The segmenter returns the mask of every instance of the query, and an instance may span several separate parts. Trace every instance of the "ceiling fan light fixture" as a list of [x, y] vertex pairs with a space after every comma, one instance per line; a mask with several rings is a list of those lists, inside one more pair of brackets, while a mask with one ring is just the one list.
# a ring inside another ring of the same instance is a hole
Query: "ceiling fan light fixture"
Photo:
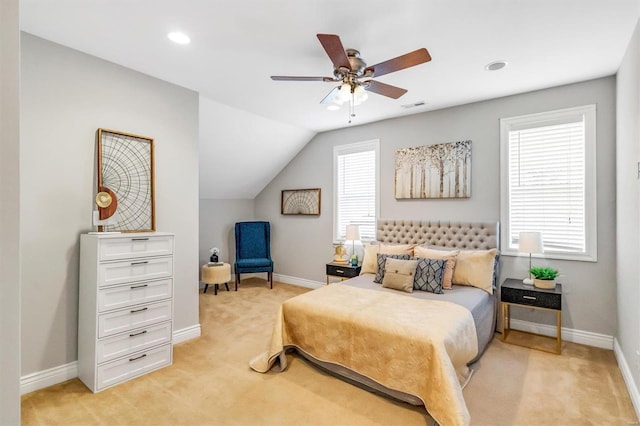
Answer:
[[354, 89], [353, 93], [353, 97], [354, 105], [359, 105], [368, 99], [368, 94], [367, 92], [362, 85], [357, 85]]
[[337, 104], [332, 104], [327, 106], [327, 110], [334, 111], [341, 109], [339, 108], [341, 107]]
[[334, 99], [334, 102], [339, 105], [341, 105], [346, 102], [349, 102], [351, 98], [351, 85], [347, 83], [343, 83], [341, 86]]

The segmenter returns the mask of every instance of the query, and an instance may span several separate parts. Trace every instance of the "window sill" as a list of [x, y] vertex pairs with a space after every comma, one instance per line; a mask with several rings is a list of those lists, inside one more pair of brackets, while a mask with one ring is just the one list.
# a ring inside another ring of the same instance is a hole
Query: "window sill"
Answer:
[[[553, 252], [546, 252], [543, 254], [531, 254], [531, 257], [537, 259], [564, 260], [574, 261], [591, 262], [597, 262], [597, 255], [585, 254], [573, 254]], [[529, 254], [511, 250], [500, 251], [500, 256], [519, 257], [524, 257], [528, 258]]]

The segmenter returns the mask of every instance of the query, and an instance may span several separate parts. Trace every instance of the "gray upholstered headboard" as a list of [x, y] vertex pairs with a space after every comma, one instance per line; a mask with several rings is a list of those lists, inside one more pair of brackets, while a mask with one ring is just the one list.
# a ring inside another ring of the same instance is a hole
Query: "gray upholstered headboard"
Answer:
[[457, 222], [410, 220], [397, 220], [379, 219], [377, 223], [377, 240], [386, 243], [424, 244], [470, 250], [499, 248], [499, 222]]

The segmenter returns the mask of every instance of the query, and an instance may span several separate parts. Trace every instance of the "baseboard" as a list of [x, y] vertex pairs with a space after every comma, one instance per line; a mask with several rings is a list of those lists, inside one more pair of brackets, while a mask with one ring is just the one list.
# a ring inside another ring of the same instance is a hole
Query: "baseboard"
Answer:
[[637, 417], [640, 418], [640, 393], [633, 377], [631, 371], [617, 339], [614, 338], [614, 351], [617, 362], [634, 407]]
[[200, 324], [188, 327], [178, 330], [173, 331], [173, 345], [180, 343], [193, 339], [197, 338], [201, 336], [201, 328]]
[[[78, 377], [78, 365], [76, 360], [72, 362], [61, 366], [51, 368], [46, 370], [22, 376], [20, 382], [20, 391], [21, 395], [49, 387]], [[189, 340], [200, 337], [201, 333], [201, 328], [199, 323], [197, 325], [174, 331], [173, 336], [173, 345]]]
[[[566, 341], [610, 350], [614, 349], [614, 340], [613, 336], [562, 327], [562, 339]], [[512, 317], [511, 322], [512, 329], [515, 329], [540, 334], [547, 336], [555, 337], [556, 333], [556, 328], [555, 326], [514, 319]]]
[[315, 289], [322, 287], [326, 283], [299, 278], [284, 275], [280, 274], [273, 274], [273, 280], [287, 284], [290, 284], [303, 287]]
[[73, 361], [73, 362], [60, 366], [22, 376], [20, 382], [20, 391], [21, 395], [45, 388], [78, 377], [78, 368], [77, 361]]

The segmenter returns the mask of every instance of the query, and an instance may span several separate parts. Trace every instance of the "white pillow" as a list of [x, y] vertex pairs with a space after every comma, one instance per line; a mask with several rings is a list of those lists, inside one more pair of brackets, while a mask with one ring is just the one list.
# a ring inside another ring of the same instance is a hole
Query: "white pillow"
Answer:
[[494, 265], [497, 248], [487, 250], [463, 250], [458, 254], [452, 280], [453, 284], [473, 286], [484, 290], [493, 295], [493, 283]]

